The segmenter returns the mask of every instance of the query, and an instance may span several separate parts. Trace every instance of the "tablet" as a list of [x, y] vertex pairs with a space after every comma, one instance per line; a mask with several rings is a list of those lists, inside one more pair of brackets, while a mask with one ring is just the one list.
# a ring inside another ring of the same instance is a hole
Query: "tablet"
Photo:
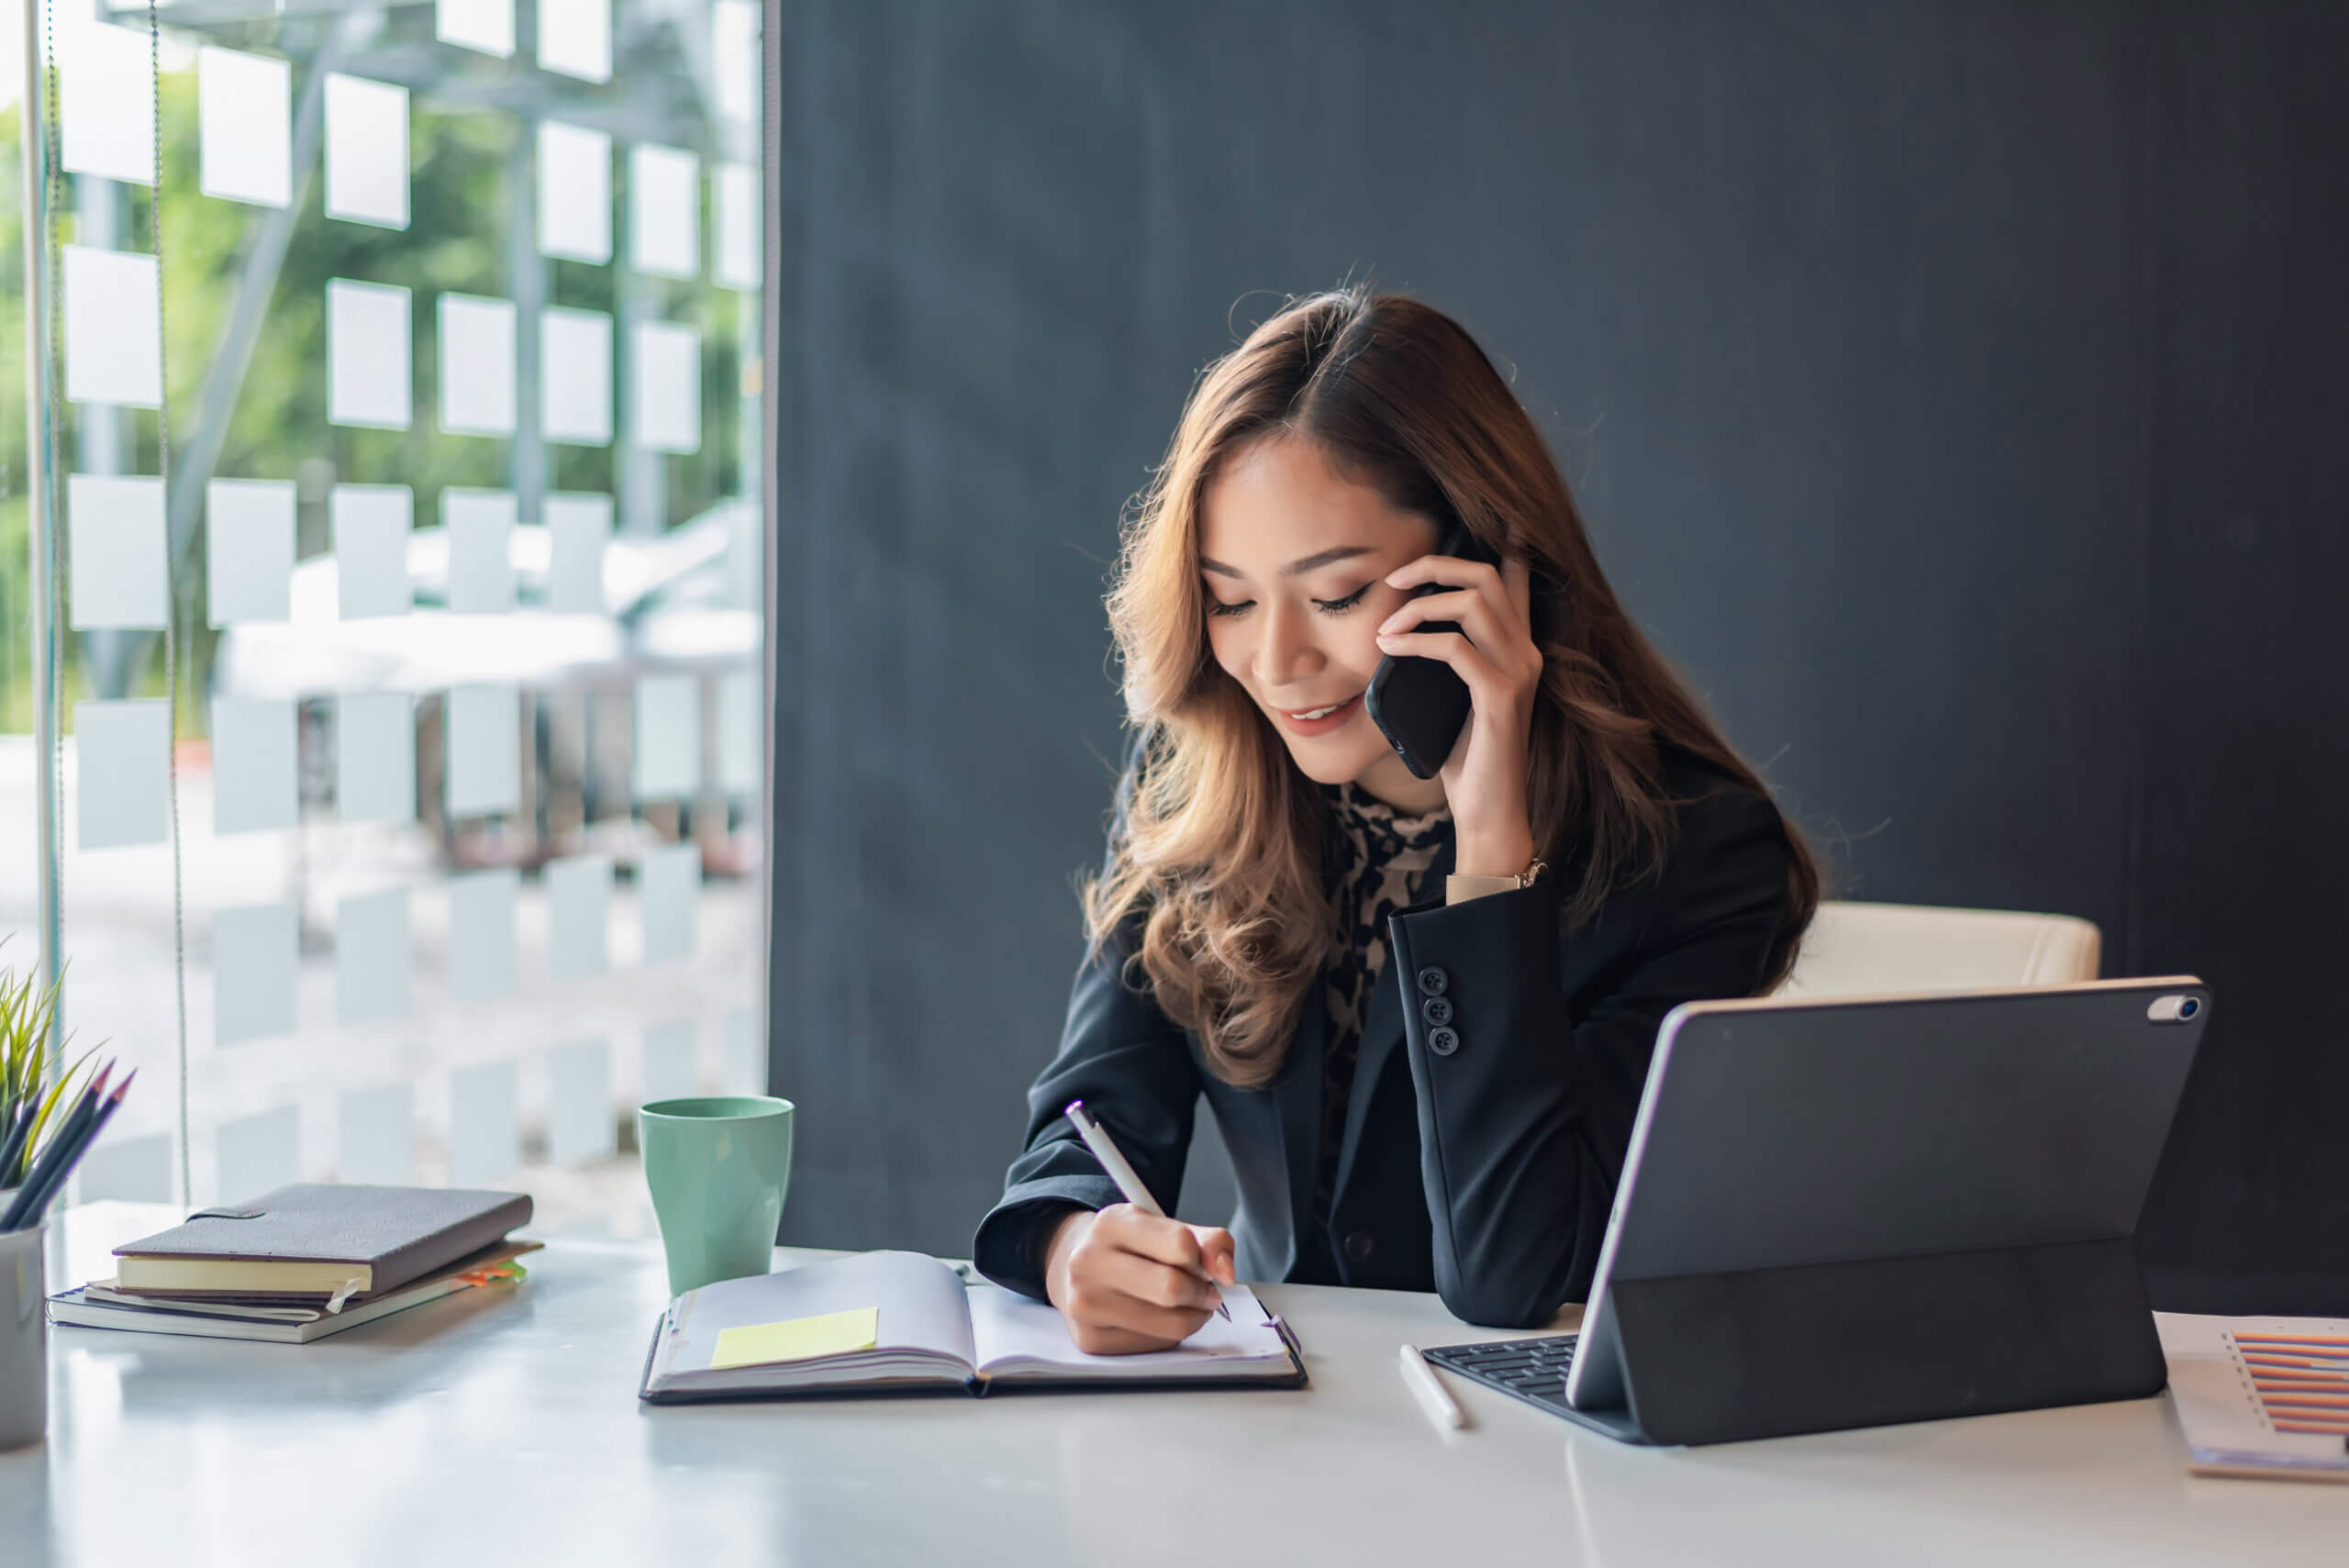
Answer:
[[1683, 1004], [1663, 1021], [1563, 1398], [1568, 1414], [1631, 1440], [1693, 1442], [2146, 1395], [2160, 1390], [2165, 1372], [2132, 1245], [2139, 1217], [2211, 1006], [2209, 989], [2190, 975], [1984, 993], [1793, 1001], [1764, 999]]

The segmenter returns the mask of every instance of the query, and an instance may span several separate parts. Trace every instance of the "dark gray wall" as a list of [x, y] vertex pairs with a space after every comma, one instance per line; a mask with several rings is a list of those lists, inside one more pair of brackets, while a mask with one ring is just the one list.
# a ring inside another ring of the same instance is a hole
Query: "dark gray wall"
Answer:
[[1098, 854], [1118, 723], [1099, 598], [1119, 507], [1159, 456], [1193, 374], [1287, 292], [1367, 272], [1453, 311], [1487, 345], [1567, 464], [1617, 586], [1773, 780], [1852, 896], [2079, 912], [2105, 929], [2109, 973], [2197, 969], [2219, 995], [2203, 1066], [2156, 1200], [2148, 1251], [2171, 1292], [2259, 1272], [2349, 1275], [2349, 1073], [2327, 994], [2349, 838], [2326, 827], [2348, 731], [2339, 526], [2349, 385], [2337, 262], [2349, 239], [2349, 122], [2332, 92], [2349, 7], [1934, 5], [1404, 4], [1297, 0], [1273, 6], [810, 3], [771, 10], [778, 50], [776, 780], [772, 1068], [804, 1116], [787, 1239], [959, 1251], [1018, 1140], [1024, 1083], [1052, 1049], [1079, 939], [1071, 884]]
[[2338, 981], [2349, 971], [2349, 831], [2343, 828], [2341, 781], [2349, 774], [2349, 305], [2337, 260], [2349, 241], [2349, 97], [2339, 85], [2349, 53], [2349, 6], [2316, 5], [2165, 11], [2150, 106], [2158, 177], [2147, 250], [2153, 372], [2146, 399], [2151, 484], [2145, 556], [2149, 590], [2139, 742], [2139, 827], [2132, 843], [2131, 961], [2150, 973], [2195, 966], [2216, 984], [2219, 1007], [2154, 1197], [2157, 1294], [2181, 1307], [2349, 1312], [2349, 1004]]

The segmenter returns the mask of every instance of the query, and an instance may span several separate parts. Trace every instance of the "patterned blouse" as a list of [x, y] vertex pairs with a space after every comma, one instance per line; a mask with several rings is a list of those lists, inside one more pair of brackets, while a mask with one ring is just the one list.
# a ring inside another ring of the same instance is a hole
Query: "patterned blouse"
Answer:
[[1387, 916], [1419, 900], [1426, 873], [1453, 830], [1447, 806], [1419, 817], [1401, 817], [1389, 806], [1348, 784], [1322, 788], [1330, 808], [1333, 902], [1341, 955], [1324, 973], [1327, 1029], [1323, 1054], [1322, 1136], [1312, 1219], [1317, 1229], [1328, 1222], [1364, 1018], [1388, 954]]

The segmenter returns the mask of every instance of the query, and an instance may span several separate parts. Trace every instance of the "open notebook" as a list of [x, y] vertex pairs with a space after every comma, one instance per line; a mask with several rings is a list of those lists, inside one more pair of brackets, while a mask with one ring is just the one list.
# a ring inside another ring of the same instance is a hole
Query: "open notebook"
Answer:
[[673, 1300], [656, 1329], [640, 1395], [648, 1402], [960, 1388], [980, 1395], [1000, 1386], [1141, 1385], [1167, 1383], [1301, 1386], [1306, 1380], [1302, 1361], [1285, 1325], [1241, 1284], [1223, 1293], [1231, 1318], [1215, 1317], [1180, 1347], [1130, 1356], [1094, 1356], [1077, 1350], [1056, 1309], [986, 1283], [966, 1285], [953, 1269], [928, 1255], [878, 1251], [772, 1274], [719, 1282]]

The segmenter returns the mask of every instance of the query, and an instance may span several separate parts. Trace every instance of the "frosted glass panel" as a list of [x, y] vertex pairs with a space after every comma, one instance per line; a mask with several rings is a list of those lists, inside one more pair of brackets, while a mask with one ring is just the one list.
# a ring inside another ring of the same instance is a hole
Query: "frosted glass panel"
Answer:
[[740, 798], [757, 794], [762, 774], [763, 727], [761, 720], [761, 684], [757, 672], [746, 670], [729, 673], [719, 681], [718, 707], [718, 782], [720, 790], [729, 797]]
[[516, 423], [516, 310], [511, 301], [445, 293], [438, 300], [441, 428], [447, 433], [511, 435]]
[[444, 42], [499, 57], [508, 57], [514, 52], [515, 34], [513, 0], [436, 0], [436, 35]]
[[161, 628], [166, 618], [165, 537], [165, 498], [161, 479], [72, 474], [67, 478], [67, 512], [70, 535], [70, 625], [75, 629], [117, 628]]
[[517, 926], [519, 873], [507, 867], [451, 876], [447, 883], [450, 903], [450, 973], [451, 993], [459, 1001], [477, 1001], [514, 993], [518, 978]]
[[634, 794], [639, 802], [690, 798], [698, 790], [700, 776], [700, 740], [697, 681], [691, 675], [645, 677], [638, 681], [634, 708]]
[[605, 606], [603, 582], [606, 550], [612, 530], [613, 502], [608, 495], [564, 495], [549, 497], [544, 507], [551, 536], [551, 562], [547, 608], [564, 614], [596, 614]]
[[328, 421], [339, 424], [405, 429], [410, 425], [412, 399], [409, 327], [410, 292], [400, 287], [335, 279], [328, 283]]
[[608, 968], [608, 916], [613, 880], [613, 863], [607, 856], [585, 855], [551, 861], [543, 872], [550, 921], [550, 971], [556, 980], [577, 979], [603, 973]]
[[164, 703], [151, 700], [80, 701], [73, 707], [76, 774], [76, 844], [84, 851], [163, 842], [168, 832], [170, 718]]
[[759, 172], [752, 166], [723, 163], [716, 171], [715, 190], [717, 244], [716, 273], [718, 284], [739, 290], [757, 290], [761, 282], [762, 216]]
[[333, 487], [329, 501], [330, 524], [336, 560], [340, 617], [348, 620], [406, 614], [413, 606], [406, 558], [413, 517], [413, 493], [405, 485], [345, 484]]
[[729, 1092], [742, 1094], [768, 1094], [766, 1042], [761, 1030], [759, 1013], [750, 1009], [735, 1009], [727, 1015], [727, 1086]]
[[299, 1180], [299, 1123], [297, 1107], [288, 1105], [253, 1116], [222, 1121], [217, 1131], [217, 1203], [240, 1204]]
[[286, 828], [295, 826], [297, 811], [296, 713], [291, 699], [239, 699], [215, 697], [210, 709], [215, 831], [221, 834]]
[[340, 1022], [352, 1024], [407, 1017], [412, 1010], [414, 965], [408, 889], [400, 887], [341, 898], [338, 906], [336, 934], [337, 1014]]
[[337, 815], [343, 823], [405, 823], [414, 820], [416, 779], [414, 698], [403, 692], [351, 693], [336, 699]]
[[451, 1079], [451, 1182], [456, 1187], [493, 1185], [511, 1174], [521, 1163], [515, 1065], [508, 1061], [459, 1071]]
[[617, 1151], [616, 1118], [610, 1085], [609, 1051], [605, 1041], [596, 1039], [557, 1045], [551, 1054], [551, 1095], [549, 1126], [549, 1155], [557, 1164], [573, 1164], [609, 1157]]
[[700, 449], [700, 334], [691, 328], [667, 323], [647, 323], [637, 326], [633, 333], [634, 362], [631, 383], [630, 421], [633, 443], [654, 450], [685, 453]]
[[516, 518], [516, 499], [511, 492], [450, 488], [442, 493], [442, 507], [450, 550], [448, 608], [455, 614], [497, 614], [513, 610], [516, 600], [515, 577], [511, 561], [511, 543]]
[[215, 1043], [221, 1046], [291, 1033], [296, 1025], [296, 981], [298, 971], [298, 911], [291, 901], [220, 909], [212, 919]]
[[578, 444], [608, 445], [612, 435], [612, 323], [609, 315], [551, 307], [541, 316], [541, 428], [547, 439]]
[[447, 810], [451, 816], [470, 816], [515, 810], [519, 805], [519, 697], [518, 689], [507, 684], [452, 688], [446, 698]]
[[297, 489], [291, 482], [215, 479], [206, 485], [207, 613], [209, 624], [216, 628], [241, 623], [286, 622], [291, 613], [291, 577], [295, 562], [297, 512]]
[[538, 61], [546, 70], [596, 83], [608, 81], [612, 71], [612, 0], [538, 0]]
[[712, 9], [712, 38], [718, 108], [722, 117], [747, 126], [759, 120], [762, 64], [760, 14], [754, 0], [715, 0]]
[[329, 72], [325, 83], [324, 121], [325, 211], [328, 217], [398, 229], [406, 228], [409, 220], [409, 142], [407, 90], [393, 84]]
[[153, 256], [66, 245], [61, 253], [67, 398], [72, 401], [156, 408], [161, 402], [161, 322], [157, 266]]
[[660, 1024], [646, 1029], [642, 1046], [640, 1103], [691, 1096], [696, 1093], [698, 1081], [695, 1022], [690, 1018]]
[[77, 1203], [110, 1200], [161, 1203], [173, 1201], [174, 1192], [172, 1135], [162, 1132], [133, 1137], [117, 1137], [109, 1127], [98, 1139], [79, 1166], [75, 1179]]
[[698, 157], [688, 150], [641, 143], [631, 148], [629, 176], [631, 264], [640, 272], [690, 279], [698, 273], [698, 238], [700, 213]]
[[702, 876], [700, 847], [690, 841], [645, 852], [639, 862], [639, 881], [643, 932], [643, 960], [647, 964], [689, 959], [695, 948], [696, 909]]
[[539, 246], [543, 254], [601, 265], [611, 260], [612, 210], [610, 139], [606, 133], [551, 120], [541, 123], [539, 134]]
[[[82, 23], [59, 41], [59, 159], [66, 170], [151, 186], [155, 152], [150, 39], [146, 30]], [[13, 15], [6, 26], [14, 33], [23, 25]], [[11, 82], [10, 101], [15, 103], [17, 83]], [[20, 47], [21, 36], [9, 41]]]
[[208, 195], [275, 207], [286, 206], [291, 190], [290, 115], [290, 69], [284, 61], [206, 45], [198, 52], [200, 188]]
[[406, 1084], [349, 1091], [340, 1096], [340, 1132], [337, 1175], [342, 1183], [407, 1185], [417, 1183], [414, 1093]]
[[762, 519], [757, 506], [740, 502], [729, 509], [729, 547], [726, 565], [727, 602], [731, 607], [756, 611], [763, 601]]

